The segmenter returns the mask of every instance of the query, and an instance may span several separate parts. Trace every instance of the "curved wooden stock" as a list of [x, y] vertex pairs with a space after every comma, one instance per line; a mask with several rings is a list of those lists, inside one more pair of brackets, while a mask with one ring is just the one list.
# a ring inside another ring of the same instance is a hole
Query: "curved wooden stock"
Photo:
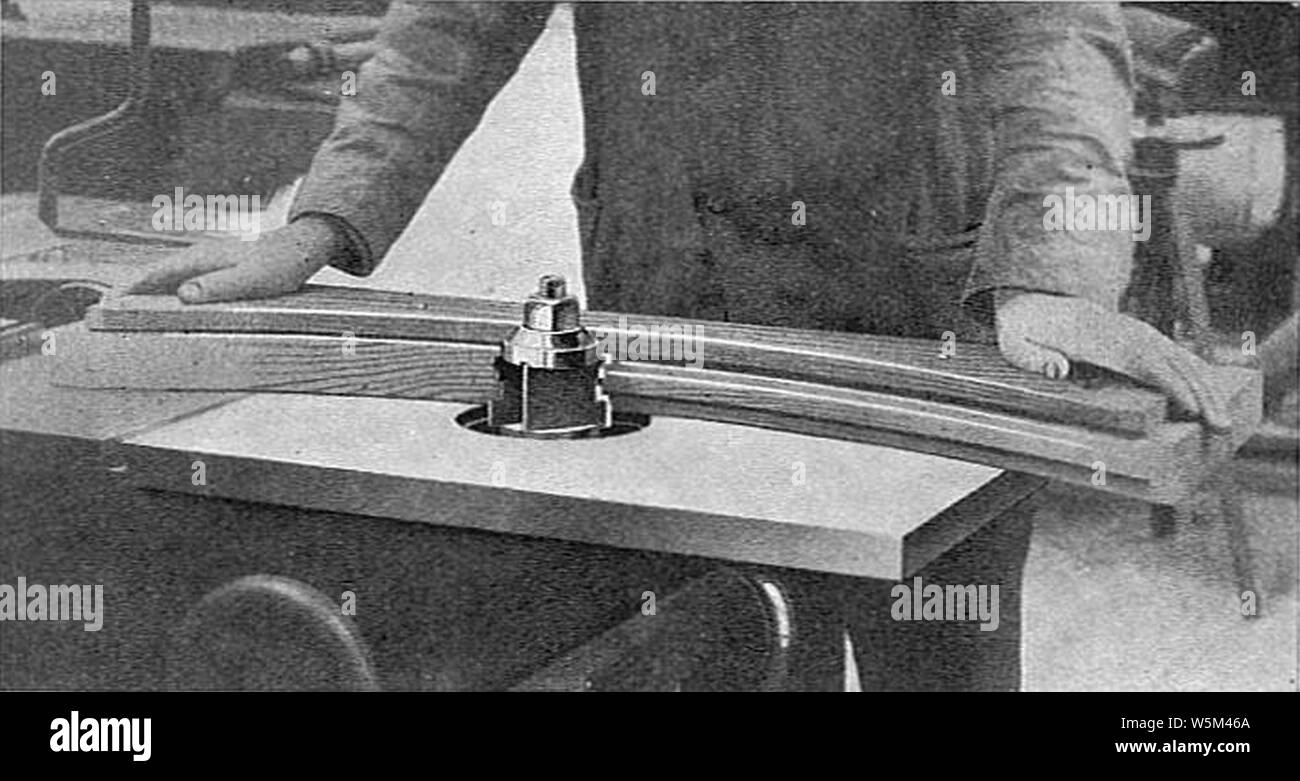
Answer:
[[[1216, 370], [1238, 427], [1209, 447], [1198, 424], [1165, 421], [1166, 401], [1154, 392], [1123, 384], [1089, 388], [1021, 372], [1007, 365], [992, 347], [962, 344], [951, 358], [940, 357], [940, 342], [592, 312], [584, 320], [618, 358], [635, 339], [654, 339], [660, 360], [613, 360], [606, 366], [605, 387], [615, 410], [706, 419], [922, 451], [1045, 476], [1156, 501], [1172, 502], [1189, 496], [1211, 467], [1241, 445], [1259, 419], [1260, 382], [1257, 373], [1227, 368]], [[187, 307], [171, 297], [130, 296], [104, 302], [87, 318], [91, 332], [71, 332], [61, 343], [60, 382], [79, 386], [187, 390], [243, 390], [403, 397], [484, 404], [498, 390], [492, 364], [499, 344], [517, 324], [519, 305], [505, 302], [313, 286], [294, 297]], [[1104, 464], [1105, 479], [1098, 483], [1098, 462]]]

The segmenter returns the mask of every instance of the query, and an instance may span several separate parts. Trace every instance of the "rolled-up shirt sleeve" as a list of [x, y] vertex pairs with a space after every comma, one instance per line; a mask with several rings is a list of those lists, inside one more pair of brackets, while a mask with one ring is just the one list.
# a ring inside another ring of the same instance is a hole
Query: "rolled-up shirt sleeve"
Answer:
[[980, 2], [965, 12], [980, 15], [978, 27], [987, 37], [981, 53], [983, 85], [993, 124], [993, 185], [977, 243], [975, 263], [966, 290], [966, 299], [997, 288], [1014, 288], [1086, 298], [1114, 310], [1129, 278], [1134, 237], [1123, 230], [1049, 230], [1044, 226], [1045, 200], [1051, 194], [1065, 199], [1069, 187], [1076, 196], [1131, 195], [1126, 172], [1131, 145], [1130, 126], [1134, 94], [1130, 54], [1119, 6], [1069, 3], [987, 5]]
[[357, 75], [355, 95], [342, 97], [333, 132], [317, 153], [295, 199], [289, 219], [309, 214], [327, 215], [347, 230], [353, 246], [352, 257], [336, 260], [335, 265], [350, 274], [368, 275], [402, 232], [460, 145], [476, 127], [488, 104], [517, 69], [529, 47], [544, 29], [551, 5], [547, 3], [461, 3], [394, 0], [377, 34], [377, 53], [363, 65]]

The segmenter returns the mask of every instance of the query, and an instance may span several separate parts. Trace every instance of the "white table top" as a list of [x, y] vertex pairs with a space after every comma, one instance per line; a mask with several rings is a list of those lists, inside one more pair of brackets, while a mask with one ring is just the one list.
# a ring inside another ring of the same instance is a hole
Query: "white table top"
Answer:
[[[704, 421], [658, 418], [640, 432], [602, 439], [543, 441], [485, 435], [464, 429], [453, 420], [465, 406], [425, 401], [267, 394], [255, 395], [125, 438], [126, 450], [137, 455], [136, 476], [147, 486], [336, 511], [586, 542], [877, 577], [901, 578], [964, 537], [1033, 487], [1030, 481], [991, 468], [921, 454]], [[208, 486], [196, 489], [189, 481], [193, 459], [204, 459]]]

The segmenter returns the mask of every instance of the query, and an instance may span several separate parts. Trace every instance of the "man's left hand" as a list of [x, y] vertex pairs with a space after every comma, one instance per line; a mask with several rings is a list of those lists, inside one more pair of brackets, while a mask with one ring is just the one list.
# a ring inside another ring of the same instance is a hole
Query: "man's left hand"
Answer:
[[1224, 401], [1209, 378], [1209, 365], [1141, 320], [1109, 310], [1082, 298], [1012, 290], [995, 291], [997, 335], [1002, 356], [1018, 368], [1064, 379], [1070, 372], [1071, 362], [1082, 362], [1114, 371], [1164, 392], [1188, 413], [1199, 417], [1212, 429], [1223, 431], [1232, 427]]

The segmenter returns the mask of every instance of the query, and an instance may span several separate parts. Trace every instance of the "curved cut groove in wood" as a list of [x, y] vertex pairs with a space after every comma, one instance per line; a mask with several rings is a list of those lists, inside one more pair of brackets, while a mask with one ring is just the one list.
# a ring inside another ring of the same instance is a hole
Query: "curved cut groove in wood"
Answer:
[[[896, 338], [588, 311], [584, 316], [587, 327], [613, 347], [654, 333], [663, 355], [676, 356], [679, 364], [690, 353], [711, 369], [802, 380], [828, 385], [884, 391], [892, 395], [947, 402], [1095, 429], [1132, 433], [1148, 432], [1166, 420], [1168, 402], [1157, 393], [1127, 385], [1087, 388], [1021, 371], [1007, 364], [993, 347], [974, 344], [960, 344], [952, 358], [941, 357], [938, 341]], [[290, 297], [187, 307], [169, 296], [128, 296], [106, 301], [87, 318], [92, 329], [112, 331], [197, 332], [339, 336], [347, 334], [378, 339], [497, 344], [518, 324], [519, 305], [509, 302], [314, 286]]]

